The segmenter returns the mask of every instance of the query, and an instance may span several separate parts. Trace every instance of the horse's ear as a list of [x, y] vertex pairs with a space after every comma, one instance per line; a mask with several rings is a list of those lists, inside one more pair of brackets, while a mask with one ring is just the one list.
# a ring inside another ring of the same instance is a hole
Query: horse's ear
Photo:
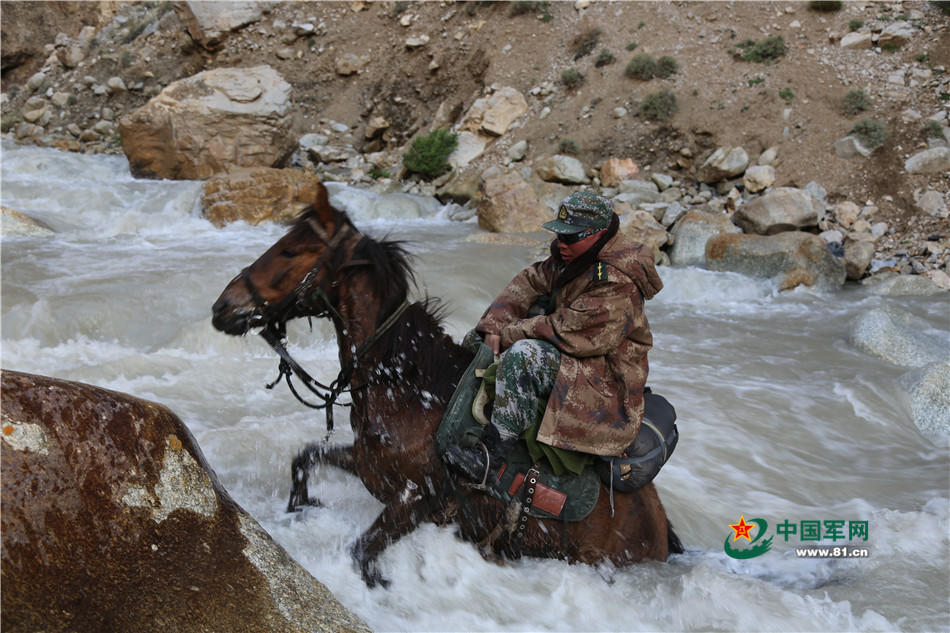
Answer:
[[316, 181], [316, 189], [313, 202], [313, 205], [318, 212], [325, 213], [330, 210], [330, 204], [327, 190], [321, 181]]

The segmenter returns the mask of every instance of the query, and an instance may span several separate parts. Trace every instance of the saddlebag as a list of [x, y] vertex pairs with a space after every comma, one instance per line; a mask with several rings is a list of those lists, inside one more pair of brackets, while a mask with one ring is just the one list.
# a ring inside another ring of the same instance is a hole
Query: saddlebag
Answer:
[[621, 457], [603, 457], [598, 460], [595, 467], [603, 483], [618, 492], [633, 492], [651, 482], [672, 454], [678, 441], [678, 431], [675, 423], [676, 417], [675, 410], [666, 398], [651, 392], [648, 387], [644, 393], [644, 416], [642, 425], [638, 435]]

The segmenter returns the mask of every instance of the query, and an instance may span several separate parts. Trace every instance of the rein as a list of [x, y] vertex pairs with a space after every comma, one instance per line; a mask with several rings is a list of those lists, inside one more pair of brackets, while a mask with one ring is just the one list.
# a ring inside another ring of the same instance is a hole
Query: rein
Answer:
[[[334, 429], [333, 406], [349, 407], [353, 403], [340, 403], [336, 400], [343, 394], [354, 390], [349, 383], [360, 359], [394, 325], [410, 306], [406, 298], [394, 310], [357, 349], [351, 360], [345, 364], [330, 385], [325, 385], [315, 379], [291, 356], [286, 347], [286, 323], [289, 311], [295, 307], [317, 309], [317, 317], [331, 315], [342, 323], [343, 318], [334, 306], [321, 285], [311, 290], [318, 271], [335, 252], [336, 248], [352, 230], [346, 224], [331, 238], [319, 224], [311, 218], [308, 223], [312, 230], [328, 246], [294, 290], [273, 307], [261, 297], [251, 281], [248, 269], [242, 270], [241, 277], [253, 298], [266, 312], [270, 312], [274, 317], [259, 333], [280, 358], [277, 378], [265, 387], [272, 390], [283, 378], [296, 399], [309, 408], [326, 410], [327, 440]], [[302, 397], [292, 382], [293, 375], [310, 391], [320, 399], [322, 403], [312, 403]], [[340, 267], [345, 268], [370, 264], [368, 260], [349, 260]], [[309, 297], [315, 297], [319, 303], [315, 306], [303, 302]]]

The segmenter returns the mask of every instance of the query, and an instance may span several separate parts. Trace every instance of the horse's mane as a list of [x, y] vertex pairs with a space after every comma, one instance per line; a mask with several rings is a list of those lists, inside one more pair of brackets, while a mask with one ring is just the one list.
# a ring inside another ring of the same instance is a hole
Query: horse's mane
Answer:
[[[401, 370], [400, 380], [406, 384], [414, 384], [446, 399], [451, 395], [460, 371], [471, 360], [471, 354], [451, 339], [444, 331], [445, 306], [439, 299], [426, 296], [422, 300], [412, 303], [398, 322], [387, 330], [375, 345], [382, 353], [384, 358], [397, 360]], [[351, 269], [351, 274], [369, 269], [375, 292], [380, 299], [380, 314], [377, 321], [377, 327], [407, 298], [416, 281], [411, 262], [413, 255], [406, 249], [406, 242], [385, 238], [378, 240], [362, 234], [362, 238], [352, 253], [352, 260], [365, 260], [369, 265]], [[294, 229], [310, 231], [308, 220], [312, 218], [319, 222], [321, 218], [311, 206], [301, 214], [295, 222]], [[330, 206], [335, 215], [334, 220], [341, 227], [344, 222], [359, 233], [346, 213]], [[342, 258], [334, 257], [333, 266], [342, 266]]]

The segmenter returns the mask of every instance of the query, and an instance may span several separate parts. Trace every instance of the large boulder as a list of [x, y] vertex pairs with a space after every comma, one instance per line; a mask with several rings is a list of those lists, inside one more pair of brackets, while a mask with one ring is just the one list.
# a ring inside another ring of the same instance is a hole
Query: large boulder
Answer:
[[695, 266], [704, 266], [706, 261], [706, 243], [713, 237], [723, 233], [741, 233], [740, 229], [733, 224], [727, 215], [720, 213], [710, 213], [692, 210], [686, 213], [674, 226], [671, 232], [673, 240], [673, 244], [669, 254], [672, 265]]
[[250, 68], [210, 70], [172, 83], [144, 106], [122, 118], [120, 124], [123, 148], [129, 160], [132, 173], [137, 177], [177, 179], [204, 179], [229, 167], [274, 167], [282, 163], [295, 148], [290, 94], [291, 86], [271, 67], [265, 65]]
[[535, 166], [538, 176], [545, 181], [569, 184], [582, 184], [588, 181], [583, 165], [579, 160], [570, 156], [560, 154], [542, 159]]
[[946, 446], [950, 437], [950, 362], [935, 362], [902, 376], [900, 382], [909, 394], [911, 403], [911, 417], [921, 434], [939, 446]]
[[950, 148], [946, 147], [936, 147], [930, 149], [924, 150], [912, 156], [905, 161], [905, 169], [908, 173], [915, 174], [937, 174], [950, 170]]
[[947, 362], [950, 358], [950, 343], [925, 333], [926, 324], [907, 311], [891, 306], [885, 306], [867, 311], [855, 319], [851, 327], [850, 342], [860, 351], [902, 367], [917, 368], [936, 362]]
[[732, 178], [743, 174], [749, 164], [749, 158], [747, 153], [742, 147], [720, 147], [714, 153], [710, 155], [699, 169], [698, 180], [704, 183], [715, 183], [721, 180]]
[[810, 193], [804, 190], [790, 187], [778, 187], [761, 196], [745, 203], [737, 209], [733, 216], [733, 222], [746, 232], [761, 235], [769, 235], [811, 227], [817, 225], [819, 216], [822, 211], [821, 205]]
[[528, 233], [541, 230], [541, 223], [552, 219], [552, 213], [539, 200], [533, 188], [516, 171], [509, 171], [496, 167], [492, 167], [484, 171], [481, 177], [481, 197], [478, 207], [478, 223], [481, 228], [494, 232]]
[[215, 49], [220, 47], [230, 32], [258, 21], [262, 18], [264, 9], [262, 2], [246, 1], [210, 2], [202, 0], [194, 1], [177, 2], [173, 4], [180, 21], [194, 40], [207, 49]]
[[185, 425], [162, 405], [88, 385], [3, 370], [0, 436], [2, 467], [2, 607], [4, 631], [107, 631], [114, 633], [241, 631], [369, 631], [358, 618], [346, 611], [327, 589], [295, 562], [223, 489]]
[[832, 254], [823, 239], [816, 235], [799, 232], [787, 232], [769, 236], [738, 234], [721, 234], [710, 239], [706, 245], [706, 266], [713, 270], [738, 272], [749, 276], [774, 279], [780, 290], [789, 290], [803, 284], [821, 291], [833, 291], [841, 287], [846, 279], [846, 271], [843, 261]]
[[483, 133], [493, 136], [501, 136], [506, 132], [511, 124], [527, 110], [527, 103], [524, 95], [514, 88], [505, 86], [498, 89], [488, 96], [477, 99], [466, 114], [461, 123], [461, 127], [474, 133]]
[[601, 185], [605, 187], [616, 187], [623, 181], [633, 178], [639, 171], [638, 167], [631, 158], [608, 158], [603, 164], [600, 169], [599, 176], [601, 181]]
[[873, 294], [885, 296], [928, 296], [940, 294], [946, 291], [926, 275], [906, 275], [890, 274], [888, 275], [879, 275], [868, 279], [864, 283]]
[[311, 172], [295, 169], [251, 168], [237, 168], [214, 175], [204, 183], [201, 203], [203, 215], [218, 227], [239, 220], [255, 225], [267, 221], [285, 224], [292, 222], [304, 209], [316, 200], [319, 181]]
[[660, 249], [669, 241], [669, 236], [665, 228], [648, 211], [640, 210], [635, 210], [620, 215], [620, 230], [629, 237], [647, 246], [652, 250], [655, 262], [660, 260]]

